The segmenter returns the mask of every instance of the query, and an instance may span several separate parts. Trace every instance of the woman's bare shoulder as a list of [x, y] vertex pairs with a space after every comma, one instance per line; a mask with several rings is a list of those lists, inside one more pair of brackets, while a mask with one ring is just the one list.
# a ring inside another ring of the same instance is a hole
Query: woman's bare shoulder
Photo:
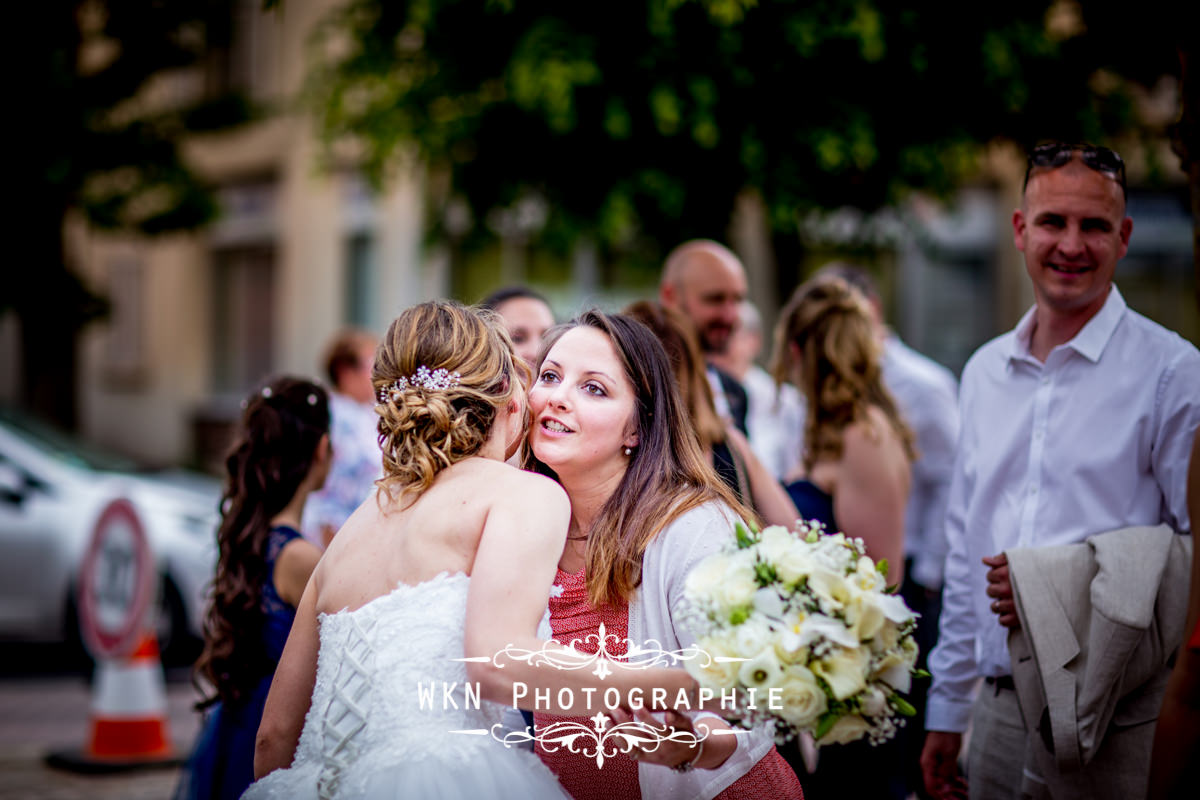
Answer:
[[908, 460], [900, 437], [894, 429], [882, 409], [872, 406], [865, 417], [848, 425], [843, 433], [843, 448], [842, 465], [857, 471], [864, 471], [873, 474], [880, 470], [890, 471], [902, 463], [906, 465]]
[[486, 497], [491, 501], [511, 501], [515, 499], [525, 502], [536, 502], [560, 504], [570, 507], [564, 489], [554, 480], [544, 475], [520, 469], [503, 462], [487, 459], [478, 459], [471, 476], [473, 482], [478, 485], [481, 497]]

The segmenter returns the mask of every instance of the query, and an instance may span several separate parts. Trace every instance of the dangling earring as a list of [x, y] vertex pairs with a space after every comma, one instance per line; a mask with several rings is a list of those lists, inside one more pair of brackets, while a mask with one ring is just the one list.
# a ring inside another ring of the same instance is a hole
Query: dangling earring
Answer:
[[632, 448], [628, 446], [624, 448], [624, 453], [627, 457], [632, 455]]

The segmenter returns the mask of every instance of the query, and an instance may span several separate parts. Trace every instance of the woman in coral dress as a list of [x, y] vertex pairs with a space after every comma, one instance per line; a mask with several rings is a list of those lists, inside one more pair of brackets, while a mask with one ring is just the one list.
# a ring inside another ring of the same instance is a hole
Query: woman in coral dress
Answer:
[[[550, 623], [556, 640], [593, 653], [602, 643], [608, 655], [624, 657], [631, 642], [641, 649], [678, 651], [696, 643], [685, 622], [684, 583], [688, 572], [706, 556], [720, 549], [732, 537], [735, 519], [748, 514], [704, 458], [677, 391], [667, 355], [651, 330], [629, 317], [590, 311], [548, 336], [530, 394], [532, 418], [526, 466], [558, 480], [572, 503], [568, 534], [550, 602]], [[538, 716], [538, 753], [574, 798], [801, 798], [800, 784], [764, 729], [725, 736], [732, 726], [714, 714], [669, 712], [656, 718], [640, 709], [632, 713], [645, 724], [694, 732], [697, 743], [686, 737], [639, 746], [599, 763], [565, 747], [555, 748], [552, 726], [561, 718]], [[633, 721], [628, 712], [617, 709], [609, 714], [612, 725]], [[583, 717], [577, 722], [603, 726], [610, 722]]]

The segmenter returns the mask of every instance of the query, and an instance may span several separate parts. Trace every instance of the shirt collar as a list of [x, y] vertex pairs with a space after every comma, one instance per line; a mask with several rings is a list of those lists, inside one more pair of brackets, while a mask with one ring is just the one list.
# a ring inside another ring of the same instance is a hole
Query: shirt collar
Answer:
[[[1070, 348], [1094, 363], [1098, 361], [1116, 329], [1128, 305], [1114, 283], [1103, 306], [1070, 341], [1061, 346]], [[1024, 314], [1014, 330], [1014, 336], [1009, 358], [1016, 360], [1028, 360], [1034, 358], [1029, 351], [1034, 324], [1036, 305]]]

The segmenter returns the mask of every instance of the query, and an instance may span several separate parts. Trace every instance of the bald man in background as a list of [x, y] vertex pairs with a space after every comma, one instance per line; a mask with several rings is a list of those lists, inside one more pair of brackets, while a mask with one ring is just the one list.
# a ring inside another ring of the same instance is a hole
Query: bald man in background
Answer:
[[734, 377], [716, 367], [711, 360], [710, 355], [723, 352], [739, 322], [739, 306], [747, 297], [747, 283], [744, 267], [736, 255], [724, 245], [711, 240], [691, 240], [676, 247], [668, 256], [664, 264], [659, 289], [659, 299], [663, 306], [678, 310], [688, 318], [695, 328], [706, 357], [709, 382], [712, 386], [718, 413], [731, 420], [742, 433], [747, 433], [746, 415], [748, 403], [746, 391]]

